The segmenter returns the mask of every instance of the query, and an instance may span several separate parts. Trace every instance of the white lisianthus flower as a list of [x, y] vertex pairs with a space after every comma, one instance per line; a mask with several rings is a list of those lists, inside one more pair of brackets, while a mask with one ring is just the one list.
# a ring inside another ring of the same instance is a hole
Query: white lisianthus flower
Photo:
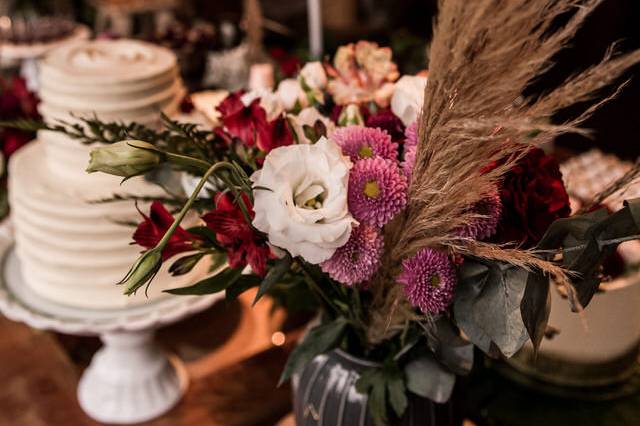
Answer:
[[241, 101], [245, 106], [249, 106], [255, 99], [260, 99], [260, 105], [265, 111], [267, 120], [272, 121], [277, 118], [281, 114], [283, 113], [284, 109], [279, 97], [269, 89], [258, 89], [246, 93], [241, 97]]
[[307, 97], [303, 90], [301, 85], [297, 79], [284, 79], [279, 84], [276, 93], [285, 110], [292, 110], [297, 102], [302, 108], [308, 105]]
[[398, 80], [395, 85], [395, 89], [391, 101], [391, 110], [403, 123], [406, 126], [416, 121], [423, 104], [424, 96], [424, 92], [427, 82], [427, 77], [405, 75]]
[[313, 127], [318, 120], [325, 126], [326, 132], [326, 136], [330, 138], [335, 128], [335, 124], [328, 118], [324, 116], [314, 107], [309, 107], [302, 110], [296, 115], [289, 114], [287, 117], [291, 126], [294, 131], [298, 143], [307, 144], [315, 142], [315, 140], [309, 140], [304, 131], [304, 126], [308, 126]]
[[293, 256], [300, 256], [312, 264], [318, 264], [330, 258], [336, 250], [348, 241], [353, 226], [357, 223], [349, 213], [347, 199], [349, 171], [352, 165], [348, 157], [343, 156], [340, 148], [335, 142], [323, 137], [314, 145], [293, 145], [276, 148], [267, 155], [262, 169], [255, 172], [251, 177], [254, 188], [254, 207], [255, 217], [252, 223], [259, 230], [267, 234], [269, 243], [286, 250]]
[[299, 73], [299, 78], [304, 79], [304, 83], [311, 89], [318, 89], [323, 90], [326, 86], [328, 81], [326, 73], [323, 66], [321, 62], [316, 61], [306, 63]]

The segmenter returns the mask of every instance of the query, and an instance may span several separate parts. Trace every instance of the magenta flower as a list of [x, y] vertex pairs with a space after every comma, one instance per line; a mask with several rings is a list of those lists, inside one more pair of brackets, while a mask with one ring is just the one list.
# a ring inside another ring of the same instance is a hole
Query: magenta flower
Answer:
[[349, 174], [348, 199], [349, 210], [355, 219], [362, 223], [378, 227], [382, 227], [392, 219], [407, 203], [407, 179], [401, 173], [395, 162], [378, 157], [357, 161]]
[[397, 160], [398, 154], [398, 147], [397, 143], [392, 142], [391, 136], [385, 131], [380, 129], [354, 125], [337, 129], [330, 137], [341, 147], [343, 154], [349, 156], [352, 161], [355, 162], [361, 159], [380, 157], [391, 160]]
[[396, 281], [404, 286], [404, 292], [407, 299], [412, 305], [418, 307], [423, 313], [435, 315], [439, 314], [446, 310], [452, 302], [456, 283], [456, 277], [455, 268], [446, 253], [429, 248], [423, 248], [417, 252], [415, 256], [404, 260], [402, 264], [402, 271]]
[[502, 205], [499, 193], [495, 192], [494, 194], [482, 200], [472, 207], [473, 212], [483, 216], [483, 218], [465, 225], [465, 226], [456, 230], [455, 234], [461, 237], [477, 240], [485, 240], [495, 234], [502, 214]]
[[405, 133], [404, 154], [404, 158], [401, 165], [404, 173], [408, 181], [410, 181], [412, 176], [412, 171], [415, 164], [417, 148], [418, 139], [417, 132], [417, 124], [414, 122], [406, 128]]
[[343, 284], [350, 286], [357, 284], [370, 279], [380, 266], [384, 243], [384, 239], [379, 229], [365, 224], [362, 224], [352, 230], [351, 236], [346, 244], [336, 250], [332, 257], [326, 261], [320, 264], [322, 270], [335, 280]]

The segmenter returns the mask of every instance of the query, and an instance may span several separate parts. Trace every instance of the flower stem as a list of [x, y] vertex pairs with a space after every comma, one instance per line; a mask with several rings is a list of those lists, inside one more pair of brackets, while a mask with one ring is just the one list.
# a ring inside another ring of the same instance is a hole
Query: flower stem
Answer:
[[205, 172], [211, 167], [211, 164], [203, 160], [198, 159], [187, 156], [163, 151], [163, 153], [166, 157], [166, 158], [170, 163], [185, 167], [196, 169]]
[[[156, 246], [157, 249], [162, 250], [166, 247], [171, 237], [184, 218], [209, 178], [213, 174], [222, 169], [226, 169], [233, 168], [233, 165], [227, 162], [219, 162], [209, 166], [193, 192], [178, 214], [170, 227]], [[194, 160], [197, 161], [201, 160]]]

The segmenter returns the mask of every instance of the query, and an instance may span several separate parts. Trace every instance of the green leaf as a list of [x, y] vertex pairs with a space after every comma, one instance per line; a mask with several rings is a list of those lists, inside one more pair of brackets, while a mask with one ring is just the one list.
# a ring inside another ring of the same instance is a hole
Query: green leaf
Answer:
[[387, 403], [387, 385], [384, 373], [382, 368], [371, 368], [363, 372], [356, 383], [356, 389], [359, 393], [368, 395], [368, 399], [367, 408], [372, 419], [377, 426], [384, 426], [388, 424]]
[[165, 292], [176, 295], [201, 295], [217, 293], [224, 290], [238, 280], [242, 273], [242, 269], [232, 269], [228, 268], [213, 276], [200, 281], [192, 286], [165, 290]]
[[438, 403], [444, 403], [450, 399], [455, 383], [456, 376], [441, 365], [430, 355], [425, 355], [410, 362], [405, 366], [406, 388], [415, 394]]
[[212, 244], [216, 247], [220, 246], [219, 245], [215, 233], [211, 229], [206, 226], [195, 226], [186, 230], [190, 233], [201, 237]]
[[333, 321], [322, 324], [310, 330], [304, 338], [292, 352], [288, 359], [278, 384], [280, 385], [289, 379], [293, 373], [304, 367], [308, 363], [316, 356], [335, 348], [340, 342], [345, 332], [347, 321], [344, 317], [339, 317]]
[[184, 256], [178, 259], [173, 263], [169, 269], [169, 273], [174, 276], [184, 275], [190, 272], [196, 265], [205, 255], [205, 253], [195, 253], [195, 254]]
[[473, 345], [467, 340], [461, 337], [459, 329], [452, 322], [450, 318], [440, 316], [426, 332], [427, 344], [437, 361], [457, 375], [468, 375], [473, 367], [474, 353]]
[[405, 383], [404, 371], [400, 369], [395, 361], [388, 361], [384, 366], [371, 368], [364, 371], [356, 383], [356, 390], [361, 393], [369, 395], [368, 406], [370, 415], [376, 425], [384, 425], [388, 424], [387, 404], [391, 406], [397, 417], [401, 418], [405, 411], [408, 405], [407, 390]]
[[226, 300], [235, 300], [240, 295], [249, 289], [254, 287], [260, 284], [261, 280], [259, 276], [253, 275], [245, 275], [243, 274], [231, 285], [226, 289]]
[[574, 287], [577, 294], [577, 299], [571, 308], [575, 311], [579, 311], [581, 307], [587, 306], [600, 285], [600, 266], [605, 259], [612, 254], [621, 242], [640, 238], [640, 198], [627, 201], [622, 209], [609, 215], [605, 208], [589, 213], [555, 221], [549, 228], [538, 245], [539, 249], [551, 251], [561, 249], [563, 253], [562, 263], [565, 268], [576, 273], [572, 281]]
[[544, 276], [541, 272], [534, 270], [529, 273], [524, 294], [521, 303], [520, 308], [522, 319], [532, 343], [534, 347], [534, 352], [536, 353], [543, 339], [547, 326], [550, 313], [551, 305], [550, 283], [548, 278]]
[[403, 415], [408, 405], [408, 401], [406, 392], [407, 390], [404, 379], [401, 375], [395, 375], [387, 381], [387, 390], [390, 404], [399, 419]]
[[459, 270], [459, 284], [456, 289], [454, 304], [454, 315], [457, 324], [474, 344], [489, 355], [496, 355], [495, 346], [505, 356], [510, 357], [521, 348], [529, 336], [523, 321], [520, 309], [521, 302], [524, 294], [528, 273], [525, 269], [497, 262], [482, 263], [468, 258]]
[[278, 261], [269, 271], [260, 285], [259, 289], [257, 293], [253, 302], [253, 305], [255, 305], [261, 297], [283, 278], [283, 277], [290, 268], [292, 263], [292, 259], [290, 255], [286, 254], [283, 258]]

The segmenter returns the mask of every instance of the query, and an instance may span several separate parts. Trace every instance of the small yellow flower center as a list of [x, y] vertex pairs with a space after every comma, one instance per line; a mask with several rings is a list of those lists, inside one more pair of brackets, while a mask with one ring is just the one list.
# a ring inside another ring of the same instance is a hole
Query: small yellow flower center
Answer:
[[359, 154], [360, 158], [372, 158], [374, 154], [372, 149], [369, 145], [365, 144], [360, 147]]
[[367, 197], [372, 198], [377, 198], [380, 194], [380, 189], [376, 181], [370, 181], [365, 184], [364, 189], [364, 193]]
[[439, 287], [441, 281], [439, 275], [433, 275], [430, 279], [430, 283], [432, 287]]

